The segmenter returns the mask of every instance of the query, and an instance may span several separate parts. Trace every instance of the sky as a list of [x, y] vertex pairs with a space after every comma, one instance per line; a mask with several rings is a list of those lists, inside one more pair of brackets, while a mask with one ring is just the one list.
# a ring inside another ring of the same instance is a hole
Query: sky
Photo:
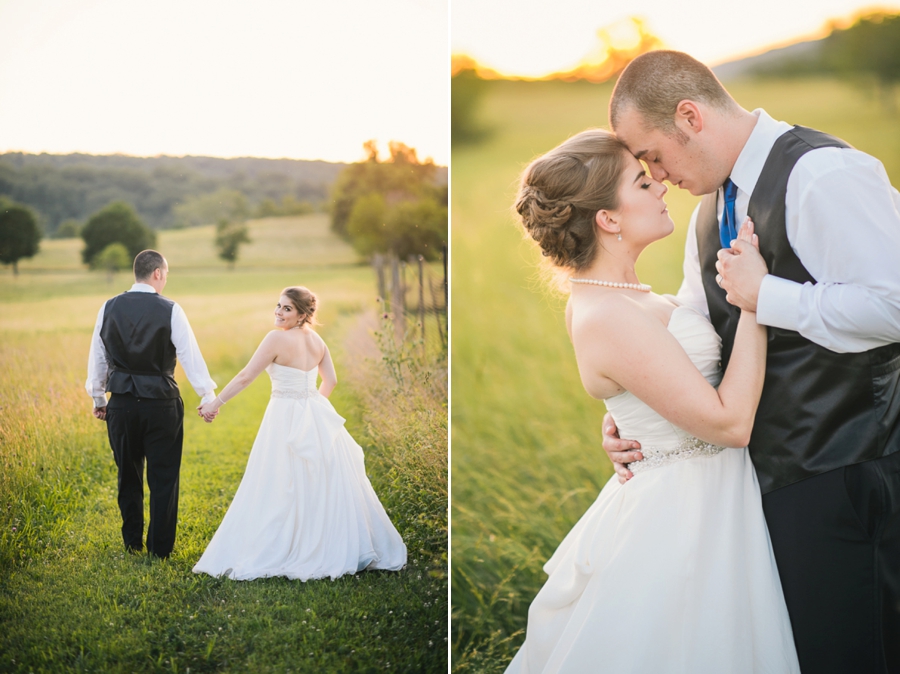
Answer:
[[317, 2], [293, 0], [0, 0], [0, 151], [98, 154], [246, 156], [356, 161], [364, 157], [362, 143], [374, 138], [386, 154], [389, 140], [401, 141], [442, 166], [449, 162], [449, 0], [321, 0]]
[[[857, 0], [754, 0], [747, 2], [704, 0], [677, 3], [670, 0], [630, 0], [626, 3], [606, 0], [556, 0], [552, 3], [535, 0], [451, 0], [451, 48], [454, 54], [466, 54], [503, 75], [537, 77], [572, 68], [597, 45], [596, 30], [611, 25], [619, 25], [633, 15], [643, 19], [651, 32], [661, 38], [667, 47], [687, 52], [710, 66], [795, 41], [802, 36], [821, 37], [828, 19], [850, 17], [861, 9], [875, 5]], [[884, 2], [879, 6], [900, 12], [900, 2]]]

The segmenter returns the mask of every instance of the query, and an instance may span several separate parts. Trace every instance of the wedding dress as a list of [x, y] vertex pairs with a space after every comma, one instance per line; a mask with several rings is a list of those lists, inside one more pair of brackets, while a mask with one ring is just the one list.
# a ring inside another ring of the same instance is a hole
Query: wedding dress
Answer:
[[273, 363], [266, 368], [272, 382], [272, 395], [250, 454], [244, 476], [222, 522], [193, 571], [240, 580], [276, 576], [302, 580], [339, 576], [367, 569], [399, 570], [407, 563], [406, 547], [379, 501], [365, 473], [363, 451], [344, 428], [344, 419], [337, 414], [330, 402], [316, 391], [317, 369], [305, 371]]
[[[719, 448], [700, 441], [675, 427], [627, 391], [605, 401], [622, 437], [640, 441], [645, 459], [629, 466], [635, 476], [622, 486], [614, 475], [543, 568], [549, 577], [529, 609], [525, 643], [508, 668], [507, 673], [602, 672], [649, 674], [779, 674], [799, 672], [791, 628], [762, 510], [759, 486], [746, 449]], [[720, 339], [706, 318], [689, 307], [678, 306], [670, 317], [669, 329], [707, 380], [716, 387], [721, 380]]]

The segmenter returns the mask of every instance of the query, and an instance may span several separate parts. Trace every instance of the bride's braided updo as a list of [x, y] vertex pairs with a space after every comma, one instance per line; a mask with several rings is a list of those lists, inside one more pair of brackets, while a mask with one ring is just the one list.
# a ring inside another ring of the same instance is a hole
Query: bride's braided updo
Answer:
[[618, 205], [618, 189], [625, 162], [627, 147], [611, 133], [600, 129], [592, 129], [581, 132], [530, 163], [523, 173], [515, 208], [528, 235], [537, 242], [546, 257], [557, 267], [578, 271], [590, 265], [597, 255], [598, 239], [595, 227], [595, 215], [600, 209], [615, 210]]

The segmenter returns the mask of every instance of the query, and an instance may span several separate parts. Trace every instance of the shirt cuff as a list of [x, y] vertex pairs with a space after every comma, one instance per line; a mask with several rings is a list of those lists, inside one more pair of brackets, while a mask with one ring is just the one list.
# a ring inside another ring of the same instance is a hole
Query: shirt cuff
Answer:
[[213, 401], [216, 397], [215, 391], [210, 391], [203, 396], [201, 400], [201, 404], [205, 404]]
[[757, 306], [757, 323], [763, 325], [795, 331], [799, 331], [800, 302], [803, 285], [768, 273], [764, 278], [759, 290]]
[[95, 408], [101, 408], [107, 406], [107, 400], [105, 396], [101, 397], [93, 397], [94, 405]]

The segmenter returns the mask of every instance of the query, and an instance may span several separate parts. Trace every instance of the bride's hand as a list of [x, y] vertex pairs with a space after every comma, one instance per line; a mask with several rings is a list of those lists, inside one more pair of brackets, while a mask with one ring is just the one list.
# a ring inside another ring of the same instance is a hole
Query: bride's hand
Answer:
[[215, 405], [215, 401], [211, 401], [201, 405], [197, 408], [199, 416], [203, 417], [206, 422], [210, 423], [215, 419], [219, 412], [218, 408]]
[[758, 236], [754, 232], [755, 228], [754, 224], [749, 216], [748, 216], [742, 224], [738, 234], [738, 240], [745, 241], [749, 243], [759, 250]]
[[768, 271], [767, 265], [760, 253], [758, 237], [754, 232], [754, 225], [748, 217], [742, 225], [737, 239], [731, 242], [731, 248], [721, 249], [718, 253], [716, 282], [726, 291], [726, 300], [743, 311], [756, 312], [760, 287]]

